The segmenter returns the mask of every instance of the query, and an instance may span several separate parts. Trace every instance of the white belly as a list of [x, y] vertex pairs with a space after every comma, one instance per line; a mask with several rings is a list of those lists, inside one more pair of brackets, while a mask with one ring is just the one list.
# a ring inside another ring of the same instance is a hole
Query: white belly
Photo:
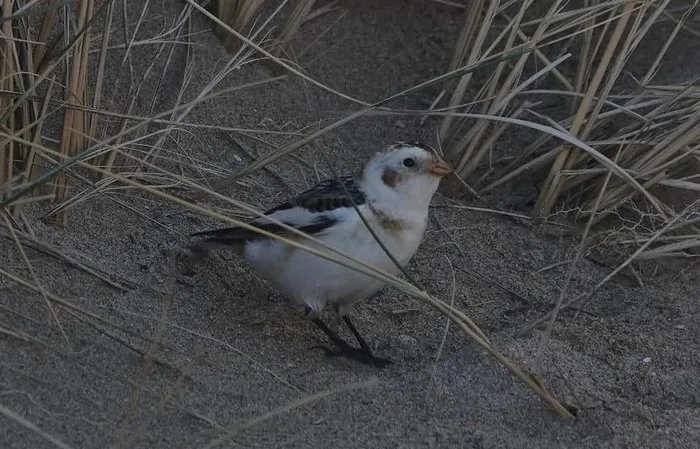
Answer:
[[[252, 267], [282, 293], [299, 304], [305, 305], [319, 313], [326, 305], [338, 308], [341, 312], [355, 302], [376, 292], [384, 286], [383, 282], [361, 273], [304, 251], [280, 243], [274, 240], [248, 242], [245, 249], [245, 255]], [[330, 232], [317, 238], [323, 242], [349, 256], [386, 272], [397, 274], [399, 270], [376, 241], [361, 220], [358, 218], [335, 226]], [[407, 264], [418, 248], [425, 228], [425, 224], [403, 231], [398, 235], [385, 233], [380, 226], [370, 221], [372, 227], [395, 258], [403, 265]], [[319, 245], [301, 238], [298, 242], [323, 251]]]

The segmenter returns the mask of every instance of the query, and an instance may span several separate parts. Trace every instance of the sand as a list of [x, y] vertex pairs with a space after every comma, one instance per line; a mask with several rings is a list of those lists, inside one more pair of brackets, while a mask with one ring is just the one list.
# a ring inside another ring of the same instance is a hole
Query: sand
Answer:
[[[432, 294], [454, 303], [472, 317], [510, 358], [535, 371], [556, 396], [579, 410], [576, 420], [563, 420], [475, 344], [451, 327], [438, 359], [446, 318], [389, 287], [356, 307], [351, 316], [379, 355], [396, 362], [383, 371], [341, 359], [329, 359], [309, 347], [325, 343], [324, 336], [232, 254], [215, 255], [186, 272], [173, 266], [167, 251], [185, 240], [186, 234], [214, 226], [214, 222], [154, 197], [126, 189], [95, 196], [71, 209], [68, 227], [60, 229], [37, 220], [48, 206], [28, 209], [37, 239], [129, 286], [121, 290], [57, 258], [26, 248], [45, 289], [93, 315], [86, 324], [64, 310], [59, 313], [70, 347], [49, 315], [41, 296], [0, 276], [0, 326], [13, 329], [17, 335], [0, 334], [0, 405], [36, 425], [42, 432], [32, 431], [5, 416], [0, 418], [0, 448], [54, 448], [47, 434], [74, 448], [198, 448], [202, 447], [309, 448], [700, 448], [700, 327], [698, 270], [661, 269], [642, 286], [626, 275], [615, 277], [586, 303], [582, 313], [563, 312], [537, 364], [541, 328], [518, 338], [515, 333], [548, 311], [556, 301], [578, 241], [559, 227], [535, 226], [496, 215], [436, 206], [424, 243], [408, 269]], [[370, 6], [368, 2], [341, 2], [347, 14], [335, 25], [337, 11], [307, 23], [293, 48], [307, 74], [333, 88], [366, 101], [374, 101], [440, 74], [450, 57], [449, 44], [460, 21], [456, 10], [433, 3], [392, 1]], [[185, 121], [202, 124], [293, 131], [322, 119], [327, 123], [358, 107], [293, 78], [216, 98], [196, 107]], [[352, 171], [374, 150], [394, 140], [434, 139], [435, 122], [405, 117], [362, 118], [324, 136], [313, 148], [297, 153], [328, 176], [322, 152], [342, 171]], [[175, 132], [162, 146], [185, 164], [191, 157], [222, 174], [236, 171], [252, 161], [249, 154], [266, 154], [289, 137], [262, 136], [270, 144], [231, 132], [246, 152], [214, 130], [190, 129]], [[313, 183], [314, 170], [289, 158], [224, 192], [264, 208]], [[227, 55], [200, 15], [193, 19], [193, 67], [185, 97], [192, 99], [225, 63]], [[131, 73], [124, 67], [114, 105], [129, 101], [128, 78], [139, 79], [158, 49], [154, 44], [135, 48]], [[177, 48], [154, 111], [171, 108], [182, 82], [185, 51]], [[139, 41], [158, 34], [178, 15], [180, 2], [151, 1], [153, 11], [139, 33]], [[587, 291], [612, 269], [584, 258], [574, 274], [569, 296]], [[526, 212], [534, 187], [523, 180], [488, 200]], [[10, 239], [1, 239], [0, 266], [26, 278], [31, 278]], [[219, 89], [270, 76], [268, 70], [253, 61], [226, 78]], [[135, 112], [147, 115], [161, 60], [143, 91]], [[394, 105], [423, 109], [438, 91], [435, 87]], [[459, 270], [475, 270], [518, 294], [518, 298]], [[132, 32], [142, 4], [129, 2], [128, 23]], [[687, 63], [671, 74], [682, 79], [699, 66]], [[329, 30], [304, 53], [305, 44]], [[465, 206], [482, 206], [478, 201], [463, 200]], [[124, 51], [112, 51], [117, 65]], [[446, 204], [440, 195], [434, 205]]]

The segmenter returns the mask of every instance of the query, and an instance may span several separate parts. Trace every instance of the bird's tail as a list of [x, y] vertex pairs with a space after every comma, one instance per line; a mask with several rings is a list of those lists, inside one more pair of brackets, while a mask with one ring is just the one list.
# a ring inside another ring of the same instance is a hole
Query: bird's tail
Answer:
[[181, 247], [180, 251], [183, 255], [193, 259], [199, 259], [207, 255], [214, 250], [220, 250], [233, 251], [240, 254], [243, 250], [244, 240], [233, 238], [229, 235], [230, 231], [227, 229], [222, 230], [215, 230], [199, 232], [190, 234], [190, 237], [206, 237], [203, 239], [186, 245]]

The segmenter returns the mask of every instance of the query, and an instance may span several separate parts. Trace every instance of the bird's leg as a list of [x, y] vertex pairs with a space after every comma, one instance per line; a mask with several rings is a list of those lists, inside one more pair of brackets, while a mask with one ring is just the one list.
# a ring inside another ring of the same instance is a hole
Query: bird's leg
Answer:
[[366, 342], [350, 319], [348, 315], [342, 315], [342, 318], [345, 323], [357, 341], [361, 349], [370, 357], [376, 361], [380, 361], [382, 364], [387, 365], [391, 363], [391, 360], [379, 358], [373, 355], [371, 350], [369, 346]]
[[354, 336], [360, 346], [360, 348], [371, 354], [371, 351], [368, 344], [366, 342], [347, 315], [343, 315], [342, 318], [345, 323], [351, 332]]
[[[310, 307], [306, 307], [305, 311], [307, 319], [311, 321], [329, 338], [332, 343], [338, 347], [352, 347], [346, 342], [339, 336], [324, 322], [320, 319], [320, 315], [318, 311]], [[328, 352], [327, 348], [320, 346], [316, 346], [311, 349], [320, 347]]]
[[337, 350], [332, 350], [324, 346], [316, 346], [311, 349], [320, 348], [324, 350], [326, 356], [331, 357], [342, 356], [368, 365], [372, 365], [377, 367], [382, 368], [391, 363], [390, 360], [379, 358], [374, 356], [366, 343], [359, 334], [351, 322], [348, 325], [360, 345], [359, 349], [350, 345], [340, 337], [317, 316], [312, 318], [312, 322], [324, 333], [337, 348]]
[[[348, 348], [354, 349], [345, 341], [340, 337], [318, 317], [313, 317], [312, 322], [325, 334], [326, 334], [332, 343], [341, 349]], [[327, 348], [323, 347], [327, 352], [329, 352]]]

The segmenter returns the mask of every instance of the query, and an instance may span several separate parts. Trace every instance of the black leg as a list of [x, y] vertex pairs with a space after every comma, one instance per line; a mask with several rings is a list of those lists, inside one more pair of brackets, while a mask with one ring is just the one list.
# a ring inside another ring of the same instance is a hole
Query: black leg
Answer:
[[380, 358], [373, 355], [369, 346], [359, 332], [350, 319], [346, 314], [341, 317], [349, 329], [356, 339], [362, 350], [369, 356], [373, 359], [375, 364], [379, 363], [383, 366], [385, 366], [392, 363], [392, 361], [388, 359]]
[[331, 342], [340, 348], [347, 347], [351, 346], [340, 337], [318, 317], [315, 317], [312, 321], [323, 333], [327, 335]]
[[366, 351], [371, 353], [369, 346], [354, 325], [348, 316], [344, 315], [342, 318], [345, 323], [349, 329], [356, 339], [361, 348]]
[[317, 317], [312, 319], [315, 325], [323, 332], [327, 335], [330, 340], [337, 348], [337, 350], [333, 350], [323, 346], [316, 346], [311, 349], [319, 348], [324, 350], [326, 356], [331, 357], [342, 356], [361, 363], [375, 366], [379, 368], [383, 368], [392, 362], [389, 360], [376, 357], [371, 353], [369, 347], [359, 334], [356, 329], [351, 323], [348, 325], [360, 344], [361, 348], [359, 349], [350, 345], [341, 338], [320, 319]]

